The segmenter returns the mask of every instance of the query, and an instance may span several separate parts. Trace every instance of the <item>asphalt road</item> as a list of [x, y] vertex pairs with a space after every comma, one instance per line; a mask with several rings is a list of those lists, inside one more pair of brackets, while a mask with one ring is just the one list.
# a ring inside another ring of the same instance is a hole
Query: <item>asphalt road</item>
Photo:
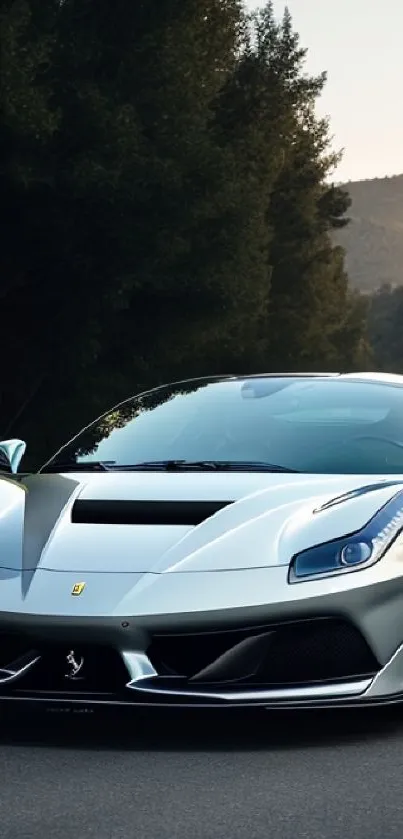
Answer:
[[254, 719], [243, 716], [199, 715], [191, 720], [179, 716], [143, 715], [125, 724], [115, 718], [36, 719], [23, 728], [3, 723], [0, 736], [0, 839], [195, 839], [362, 839], [403, 839], [403, 711], [399, 712], [287, 715], [260, 714]]

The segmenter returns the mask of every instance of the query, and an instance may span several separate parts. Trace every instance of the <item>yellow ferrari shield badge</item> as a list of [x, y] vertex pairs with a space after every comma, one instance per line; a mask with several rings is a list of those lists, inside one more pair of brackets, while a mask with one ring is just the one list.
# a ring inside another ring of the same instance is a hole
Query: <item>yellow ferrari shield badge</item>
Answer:
[[80, 582], [75, 584], [74, 585], [71, 592], [72, 596], [80, 596], [85, 588], [85, 582]]

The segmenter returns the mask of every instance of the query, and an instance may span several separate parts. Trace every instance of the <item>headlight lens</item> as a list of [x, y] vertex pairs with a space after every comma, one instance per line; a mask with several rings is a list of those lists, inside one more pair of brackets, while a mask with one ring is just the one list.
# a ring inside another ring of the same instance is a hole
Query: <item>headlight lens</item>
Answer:
[[362, 530], [337, 540], [325, 543], [304, 551], [294, 556], [291, 561], [289, 575], [289, 582], [294, 583], [346, 573], [365, 568], [378, 562], [389, 547], [403, 529], [403, 491], [399, 491], [392, 499], [385, 504], [365, 526]]
[[348, 544], [340, 551], [340, 561], [342, 566], [347, 567], [358, 565], [369, 560], [371, 558], [373, 549], [371, 544], [367, 542], [353, 542]]

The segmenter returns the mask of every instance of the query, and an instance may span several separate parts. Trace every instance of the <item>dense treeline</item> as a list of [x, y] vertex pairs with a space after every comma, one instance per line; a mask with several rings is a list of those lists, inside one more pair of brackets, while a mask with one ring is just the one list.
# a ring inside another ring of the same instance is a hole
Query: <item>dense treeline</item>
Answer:
[[0, 283], [2, 373], [0, 387], [0, 436], [19, 435], [32, 442], [39, 459], [112, 403], [141, 388], [184, 376], [233, 370], [280, 369], [352, 369], [369, 364], [370, 355], [366, 337], [367, 303], [349, 290], [342, 249], [333, 245], [332, 233], [347, 223], [348, 195], [329, 183], [337, 158], [332, 152], [328, 124], [315, 115], [315, 105], [325, 83], [325, 76], [309, 77], [304, 70], [305, 54], [288, 13], [277, 22], [270, 2], [261, 12], [248, 16], [240, 0], [113, 0], [0, 0], [1, 83], [0, 102], [0, 196], [1, 218]]
[[373, 355], [376, 360], [378, 368], [384, 371], [402, 374], [403, 368], [403, 286], [393, 287], [387, 284], [382, 286], [369, 297], [368, 326], [368, 331], [373, 351]]

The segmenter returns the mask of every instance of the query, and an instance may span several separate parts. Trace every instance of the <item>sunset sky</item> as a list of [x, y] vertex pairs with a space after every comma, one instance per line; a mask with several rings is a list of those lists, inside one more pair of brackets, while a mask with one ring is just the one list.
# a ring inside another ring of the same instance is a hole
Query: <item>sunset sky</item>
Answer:
[[[309, 49], [307, 69], [314, 72], [328, 71], [328, 81], [320, 105], [320, 112], [330, 116], [335, 148], [345, 148], [344, 159], [337, 172], [337, 180], [355, 180], [403, 173], [403, 55], [402, 44], [403, 22], [403, 0], [336, 0], [274, 0], [275, 11], [279, 17], [287, 4], [293, 17], [295, 29], [301, 34], [301, 44]], [[259, 0], [247, 0], [248, 7], [253, 8], [259, 5]]]

